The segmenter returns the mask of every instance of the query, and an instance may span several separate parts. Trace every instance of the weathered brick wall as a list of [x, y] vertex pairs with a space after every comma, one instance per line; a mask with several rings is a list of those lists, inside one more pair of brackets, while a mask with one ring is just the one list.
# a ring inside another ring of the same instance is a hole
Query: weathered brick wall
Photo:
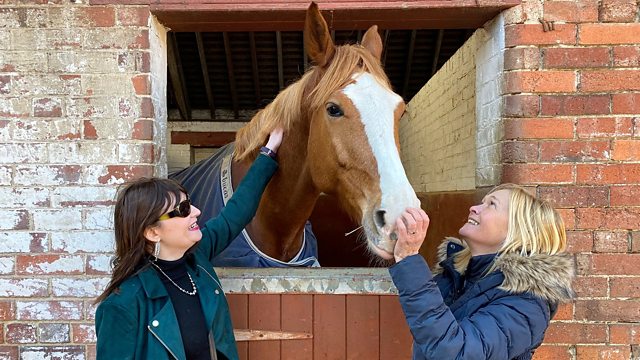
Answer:
[[[522, 5], [505, 12], [505, 49], [503, 180], [530, 185], [542, 196], [549, 198], [560, 208], [568, 229], [570, 251], [576, 254], [578, 276], [575, 282], [578, 298], [574, 304], [562, 307], [548, 331], [545, 345], [538, 352], [536, 359], [640, 359], [640, 231], [640, 145], [638, 123], [640, 111], [640, 29], [637, 0], [590, 0], [586, 1], [525, 1]], [[554, 22], [554, 30], [544, 32], [539, 19]]]
[[46, 1], [0, 0], [0, 359], [31, 359], [52, 358], [81, 359], [92, 356], [94, 338], [92, 301], [104, 288], [108, 280], [109, 260], [113, 250], [112, 207], [117, 184], [139, 176], [163, 172], [162, 166], [156, 169], [160, 143], [154, 135], [154, 103], [166, 101], [161, 80], [166, 72], [166, 65], [156, 80], [152, 82], [150, 41], [161, 43], [162, 31], [150, 35], [150, 18], [147, 6], [88, 6], [86, 1]]

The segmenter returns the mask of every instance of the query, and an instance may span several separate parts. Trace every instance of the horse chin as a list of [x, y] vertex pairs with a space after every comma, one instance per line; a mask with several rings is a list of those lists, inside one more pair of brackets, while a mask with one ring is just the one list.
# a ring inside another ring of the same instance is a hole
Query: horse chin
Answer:
[[385, 260], [390, 260], [394, 258], [394, 254], [393, 253], [396, 242], [387, 237], [382, 234], [380, 234], [372, 224], [366, 221], [363, 222], [363, 227], [365, 231], [367, 241], [369, 250], [375, 255]]

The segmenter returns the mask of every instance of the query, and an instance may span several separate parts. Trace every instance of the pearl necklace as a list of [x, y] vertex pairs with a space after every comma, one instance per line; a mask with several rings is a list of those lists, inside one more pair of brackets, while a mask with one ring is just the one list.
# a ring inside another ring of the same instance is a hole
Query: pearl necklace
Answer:
[[191, 283], [193, 290], [190, 292], [182, 288], [167, 275], [158, 265], [151, 261], [149, 262], [158, 270], [176, 287], [182, 292], [188, 295], [192, 296], [196, 295], [197, 291], [196, 285], [195, 284], [190, 274], [187, 272], [188, 277]]

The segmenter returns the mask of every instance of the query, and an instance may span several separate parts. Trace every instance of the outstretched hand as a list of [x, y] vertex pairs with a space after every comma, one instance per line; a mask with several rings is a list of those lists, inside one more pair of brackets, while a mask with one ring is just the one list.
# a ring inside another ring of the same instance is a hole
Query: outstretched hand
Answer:
[[425, 239], [430, 220], [426, 213], [422, 209], [414, 208], [407, 208], [396, 221], [396, 230], [398, 237], [397, 243], [394, 248], [394, 255], [396, 262], [398, 262], [409, 256], [418, 254], [421, 246]]
[[271, 131], [266, 146], [268, 148], [274, 152], [278, 152], [277, 151], [282, 141], [283, 137], [283, 129], [280, 127], [278, 127]]

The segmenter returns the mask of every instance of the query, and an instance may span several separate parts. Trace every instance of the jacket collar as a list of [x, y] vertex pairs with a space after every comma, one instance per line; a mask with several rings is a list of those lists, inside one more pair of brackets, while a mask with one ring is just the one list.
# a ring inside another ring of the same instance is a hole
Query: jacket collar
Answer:
[[[531, 292], [535, 295], [548, 301], [559, 302], [568, 301], [574, 297], [571, 283], [575, 275], [575, 263], [572, 255], [565, 253], [551, 255], [545, 254], [536, 254], [528, 256], [524, 256], [518, 253], [506, 253], [495, 256], [496, 269], [505, 276], [499, 289], [513, 293]], [[456, 256], [468, 246], [458, 238], [447, 238], [438, 248], [438, 263], [433, 270], [434, 274], [442, 273], [443, 265], [451, 270]]]
[[145, 266], [138, 274], [143, 288], [145, 292], [147, 297], [151, 299], [155, 299], [163, 297], [168, 297], [168, 293], [157, 273], [151, 266]]

